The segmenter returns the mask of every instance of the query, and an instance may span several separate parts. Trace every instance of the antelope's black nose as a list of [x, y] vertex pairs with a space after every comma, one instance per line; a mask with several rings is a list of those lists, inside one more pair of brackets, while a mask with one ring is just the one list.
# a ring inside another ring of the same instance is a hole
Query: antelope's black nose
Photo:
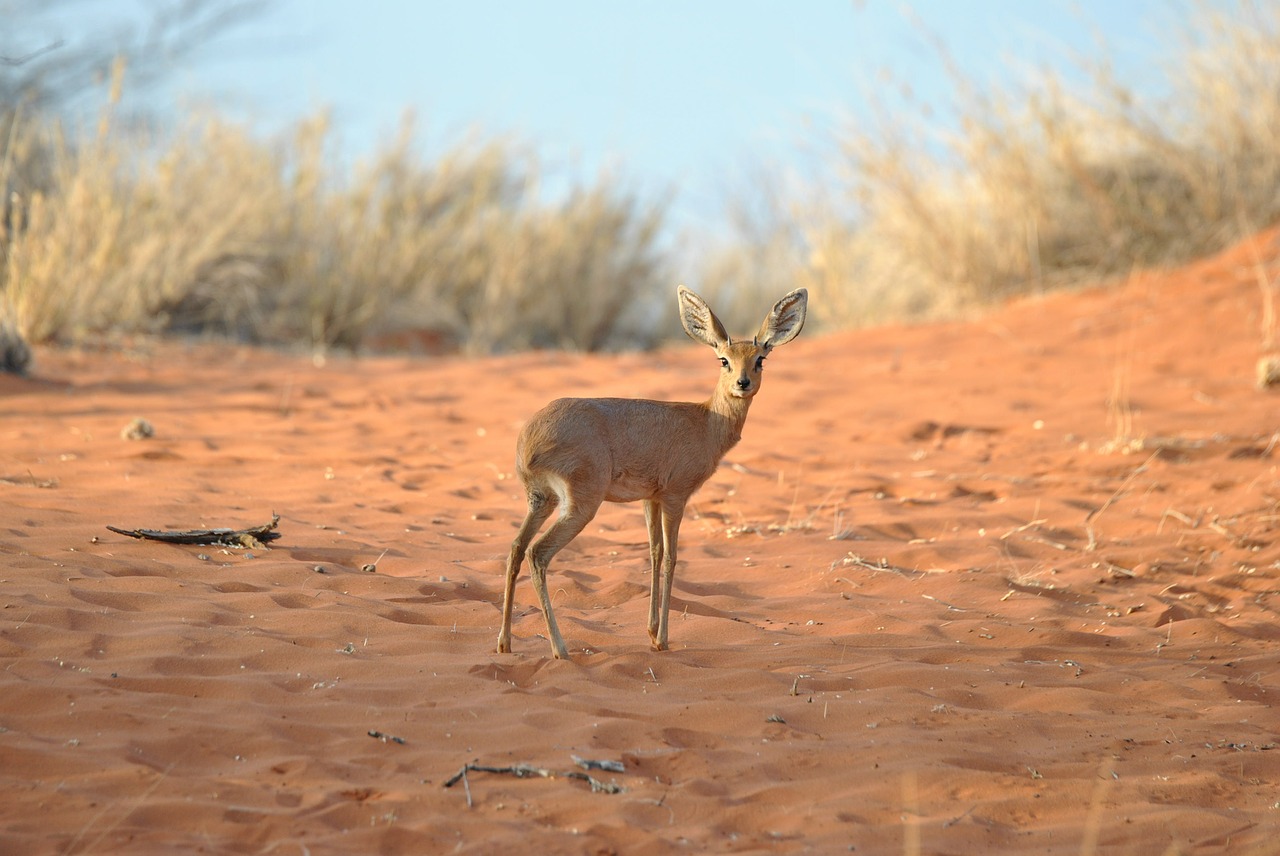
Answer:
[[736, 386], [741, 390], [748, 390], [751, 386], [751, 379], [744, 377], [740, 377], [736, 382]]

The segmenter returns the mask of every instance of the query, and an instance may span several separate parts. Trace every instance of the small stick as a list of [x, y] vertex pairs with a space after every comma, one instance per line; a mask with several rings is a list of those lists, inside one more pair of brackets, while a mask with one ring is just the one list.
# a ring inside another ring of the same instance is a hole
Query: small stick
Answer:
[[602, 760], [582, 758], [575, 755], [570, 755], [575, 764], [585, 770], [602, 770], [613, 772], [621, 773], [625, 772], [625, 766], [622, 762], [607, 759]]
[[1098, 548], [1098, 542], [1092, 524], [1099, 517], [1118, 499], [1132, 481], [1140, 474], [1146, 471], [1151, 463], [1160, 455], [1158, 449], [1140, 465], [1134, 468], [1126, 477], [1121, 484], [1115, 491], [1099, 508], [1095, 509], [1087, 514], [1085, 520], [1085, 527], [1089, 540], [1084, 552], [1092, 552]]
[[459, 772], [443, 783], [443, 787], [450, 788], [461, 779], [467, 791], [469, 808], [471, 803], [467, 773], [473, 771], [512, 775], [518, 778], [540, 777], [549, 779], [558, 778], [571, 778], [587, 782], [593, 792], [613, 794], [621, 793], [624, 789], [615, 783], [604, 783], [585, 773], [577, 771], [569, 771], [559, 772], [527, 764], [519, 764], [501, 767], [470, 763], [466, 763]]
[[959, 607], [928, 594], [923, 594], [922, 597], [929, 600], [936, 602], [944, 606], [949, 610], [963, 612], [967, 612], [967, 609]]
[[368, 736], [378, 739], [385, 743], [392, 742], [402, 745], [407, 744], [404, 738], [388, 734], [375, 730], [368, 730]]
[[969, 809], [960, 815], [953, 818], [943, 823], [943, 828], [948, 828], [958, 823], [971, 814], [977, 806], [976, 805], [969, 808]]
[[1041, 525], [1047, 522], [1047, 519], [1035, 519], [1023, 525], [1013, 528], [1000, 537], [1000, 540], [1006, 540], [1013, 535]]
[[882, 559], [878, 562], [872, 562], [850, 552], [841, 562], [846, 565], [852, 565], [873, 571], [883, 571], [892, 572], [910, 578], [924, 576], [925, 572], [893, 565]]

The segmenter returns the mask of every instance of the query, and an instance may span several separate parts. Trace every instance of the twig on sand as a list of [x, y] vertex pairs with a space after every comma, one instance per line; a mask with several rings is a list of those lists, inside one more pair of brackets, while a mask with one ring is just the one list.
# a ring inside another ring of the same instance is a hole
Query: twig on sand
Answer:
[[604, 771], [621, 773], [625, 772], [625, 766], [622, 762], [607, 759], [602, 760], [582, 758], [575, 755], [570, 755], [575, 764], [585, 770], [604, 770]]
[[101, 811], [85, 824], [63, 852], [69, 853], [75, 850], [79, 843], [98, 820], [109, 813], [113, 815], [113, 821], [102, 830], [96, 838], [86, 844], [80, 853], [87, 853], [94, 849], [154, 793], [169, 775], [177, 762], [169, 764], [159, 776], [142, 793], [135, 797], [128, 809], [123, 811], [116, 802], [108, 801]]
[[1158, 447], [1142, 464], [1134, 468], [1126, 477], [1121, 484], [1100, 507], [1090, 512], [1085, 519], [1085, 528], [1089, 540], [1084, 552], [1092, 552], [1096, 550], [1099, 543], [1092, 524], [1119, 498], [1133, 480], [1140, 474], [1146, 471], [1150, 465], [1160, 454]]
[[869, 561], [856, 554], [849, 552], [843, 559], [833, 564], [833, 569], [836, 564], [847, 566], [851, 565], [876, 572], [891, 572], [912, 579], [925, 576], [929, 572], [892, 565], [883, 559], [877, 562]]
[[271, 522], [260, 526], [237, 529], [222, 528], [212, 529], [172, 530], [124, 529], [109, 525], [105, 528], [113, 532], [135, 538], [178, 544], [203, 545], [216, 545], [262, 549], [266, 542], [282, 537], [276, 529], [279, 521], [279, 515], [273, 514]]
[[[623, 792], [624, 788], [616, 783], [605, 783], [584, 772], [573, 770], [560, 772], [528, 764], [519, 764], [507, 766], [493, 766], [474, 763], [466, 763], [459, 772], [443, 783], [443, 787], [450, 788], [461, 780], [466, 791], [468, 808], [473, 806], [467, 772], [484, 772], [511, 775], [517, 778], [570, 778], [587, 782], [593, 792], [615, 794]], [[592, 769], [604, 769], [615, 771], [621, 766], [618, 762], [598, 762], [575, 759], [579, 765]]]

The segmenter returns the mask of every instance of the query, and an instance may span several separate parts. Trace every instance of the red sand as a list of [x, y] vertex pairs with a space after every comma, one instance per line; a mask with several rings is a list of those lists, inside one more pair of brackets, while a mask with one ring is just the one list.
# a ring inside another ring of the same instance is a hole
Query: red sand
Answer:
[[[520, 420], [564, 394], [699, 399], [711, 388], [715, 359], [700, 346], [613, 357], [533, 354], [479, 360], [335, 359], [326, 364], [249, 348], [158, 345], [140, 354], [40, 351], [34, 378], [0, 378], [0, 853], [640, 853], [1276, 853], [1280, 828], [1280, 625], [1279, 397], [1254, 387], [1263, 309], [1253, 252], [1274, 256], [1274, 234], [1207, 262], [1111, 288], [1023, 301], [972, 322], [802, 337], [774, 354], [741, 442], [691, 504], [684, 526], [668, 653], [650, 652], [646, 633], [648, 562], [641, 506], [608, 506], [552, 567], [551, 590], [572, 661], [553, 662], [527, 575], [519, 583], [513, 655], [495, 655], [503, 563], [524, 503], [511, 466]], [[104, 527], [183, 528], [260, 525], [275, 511], [283, 537], [268, 550], [175, 546], [120, 537]], [[626, 772], [593, 774], [626, 790], [594, 794], [583, 781], [474, 773], [452, 790], [441, 785], [467, 762], [573, 770], [572, 756], [623, 761]], [[125, 441], [119, 431], [136, 415], [155, 424], [152, 440]]]

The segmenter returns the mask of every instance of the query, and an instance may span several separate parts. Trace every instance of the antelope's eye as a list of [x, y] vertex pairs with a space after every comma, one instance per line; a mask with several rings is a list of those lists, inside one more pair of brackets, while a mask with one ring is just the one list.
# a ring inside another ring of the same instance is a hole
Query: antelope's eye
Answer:
[[730, 364], [728, 358], [721, 357], [720, 360], [721, 365], [725, 368], [729, 368]]
[[760, 371], [762, 370], [765, 358], [762, 356], [756, 358], [755, 365], [755, 370]]

